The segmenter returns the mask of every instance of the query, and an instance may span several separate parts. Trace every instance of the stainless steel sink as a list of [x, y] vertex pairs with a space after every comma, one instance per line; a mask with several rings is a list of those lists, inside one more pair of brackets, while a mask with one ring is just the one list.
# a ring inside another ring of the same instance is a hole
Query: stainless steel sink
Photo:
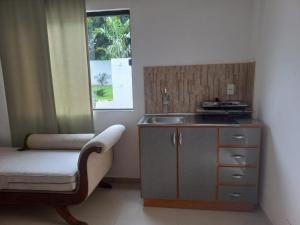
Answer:
[[175, 117], [171, 116], [173, 117], [169, 116], [171, 117], [152, 117], [147, 119], [146, 121], [147, 123], [158, 124], [177, 124], [184, 123], [185, 121], [184, 117], [179, 117], [173, 116]]

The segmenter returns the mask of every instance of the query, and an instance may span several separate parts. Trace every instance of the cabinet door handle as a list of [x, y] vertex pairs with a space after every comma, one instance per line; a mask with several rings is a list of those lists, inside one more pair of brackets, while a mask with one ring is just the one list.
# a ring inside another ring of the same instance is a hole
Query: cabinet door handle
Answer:
[[182, 145], [183, 141], [182, 137], [182, 133], [180, 131], [179, 136], [179, 145]]
[[241, 195], [240, 193], [232, 193], [231, 192], [230, 197], [234, 198], [238, 198], [242, 196]]
[[232, 157], [236, 159], [242, 159], [246, 157], [243, 155], [233, 154]]
[[243, 177], [243, 175], [238, 174], [234, 174], [231, 176], [235, 179], [242, 179]]
[[233, 135], [233, 138], [236, 139], [240, 140], [245, 139], [245, 136], [240, 134]]
[[176, 138], [176, 134], [175, 131], [172, 135], [172, 141], [173, 145], [176, 145], [176, 140], [177, 142]]

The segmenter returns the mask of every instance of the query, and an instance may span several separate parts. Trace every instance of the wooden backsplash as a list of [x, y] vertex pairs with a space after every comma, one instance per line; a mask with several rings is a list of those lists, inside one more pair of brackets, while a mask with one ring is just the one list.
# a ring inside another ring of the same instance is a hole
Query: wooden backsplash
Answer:
[[[198, 65], [166, 66], [146, 67], [144, 69], [145, 103], [146, 113], [177, 112], [195, 112], [200, 102], [206, 100], [213, 100], [216, 98], [223, 100], [240, 100], [252, 105], [255, 70], [255, 65], [254, 61], [249, 63], [220, 64]], [[167, 88], [171, 100], [168, 107], [162, 105], [162, 99], [164, 88]], [[235, 84], [235, 94], [231, 96], [227, 95], [227, 84], [231, 84]]]

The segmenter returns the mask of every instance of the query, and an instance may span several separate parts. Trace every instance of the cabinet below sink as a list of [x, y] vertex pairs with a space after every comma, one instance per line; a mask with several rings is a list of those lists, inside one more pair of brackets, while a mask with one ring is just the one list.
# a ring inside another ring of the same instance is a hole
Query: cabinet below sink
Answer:
[[209, 126], [196, 126], [192, 123], [189, 127], [186, 123], [178, 123], [172, 126], [159, 126], [143, 124], [139, 124], [140, 167], [141, 169], [141, 191], [145, 206], [185, 207], [192, 208], [215, 209], [250, 210], [254, 208], [257, 202], [258, 176], [261, 125], [260, 123], [239, 125], [239, 127], [216, 124]]

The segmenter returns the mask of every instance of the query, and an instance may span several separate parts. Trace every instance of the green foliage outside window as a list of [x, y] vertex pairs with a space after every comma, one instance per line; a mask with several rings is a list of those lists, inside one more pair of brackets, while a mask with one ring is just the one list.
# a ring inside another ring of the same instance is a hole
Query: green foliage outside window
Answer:
[[130, 17], [127, 15], [119, 15], [117, 16], [96, 16], [87, 18], [88, 42], [90, 60], [109, 60], [112, 58], [131, 58], [130, 43]]

